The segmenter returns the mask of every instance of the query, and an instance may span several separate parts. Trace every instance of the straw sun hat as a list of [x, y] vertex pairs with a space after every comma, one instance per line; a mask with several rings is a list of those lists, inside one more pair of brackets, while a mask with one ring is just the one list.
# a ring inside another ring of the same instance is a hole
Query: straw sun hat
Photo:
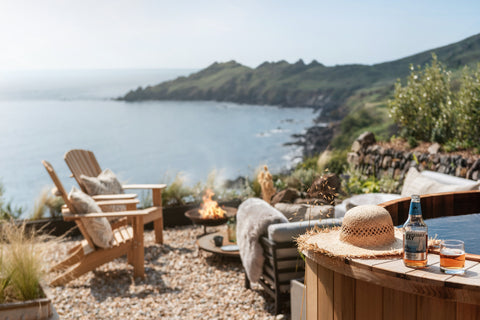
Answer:
[[301, 236], [297, 240], [300, 249], [323, 253], [331, 256], [361, 258], [400, 255], [403, 251], [403, 235], [402, 231], [394, 227], [391, 217], [387, 210], [381, 207], [374, 205], [362, 205], [351, 209], [344, 215], [342, 226], [330, 229], [317, 229]]

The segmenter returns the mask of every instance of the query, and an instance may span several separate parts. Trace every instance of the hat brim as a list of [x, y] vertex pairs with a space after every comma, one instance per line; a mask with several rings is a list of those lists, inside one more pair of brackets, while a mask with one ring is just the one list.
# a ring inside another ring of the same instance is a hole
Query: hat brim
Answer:
[[296, 240], [301, 250], [308, 250], [332, 256], [355, 258], [366, 258], [392, 256], [402, 255], [403, 251], [403, 232], [399, 229], [395, 228], [395, 237], [393, 242], [387, 245], [372, 247], [359, 247], [349, 243], [339, 240], [341, 226], [335, 228], [318, 230], [301, 236]]

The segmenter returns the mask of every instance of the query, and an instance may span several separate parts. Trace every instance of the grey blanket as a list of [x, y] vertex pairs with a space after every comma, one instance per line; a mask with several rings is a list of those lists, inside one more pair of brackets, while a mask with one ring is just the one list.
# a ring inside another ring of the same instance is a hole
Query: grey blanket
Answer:
[[239, 247], [240, 257], [248, 278], [252, 282], [258, 282], [261, 275], [264, 261], [263, 250], [259, 242], [259, 238], [267, 233], [267, 229], [269, 225], [277, 223], [283, 223], [288, 222], [287, 218], [279, 211], [261, 199], [255, 198], [250, 198], [245, 201], [239, 206], [236, 217], [237, 217], [237, 243]]

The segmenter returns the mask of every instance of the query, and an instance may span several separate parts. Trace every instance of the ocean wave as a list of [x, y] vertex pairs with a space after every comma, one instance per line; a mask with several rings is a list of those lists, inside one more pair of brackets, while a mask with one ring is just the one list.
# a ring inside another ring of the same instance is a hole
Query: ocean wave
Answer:
[[272, 135], [287, 133], [292, 131], [290, 129], [282, 128], [275, 128], [277, 129], [273, 129], [263, 132], [262, 132], [255, 134], [256, 137], [260, 137], [264, 138], [274, 136]]

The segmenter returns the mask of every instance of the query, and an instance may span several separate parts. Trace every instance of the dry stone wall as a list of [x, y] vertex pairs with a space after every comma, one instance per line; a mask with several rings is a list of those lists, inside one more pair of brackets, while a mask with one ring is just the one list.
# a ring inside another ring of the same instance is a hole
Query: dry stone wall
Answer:
[[459, 155], [442, 154], [437, 151], [441, 148], [438, 144], [432, 145], [427, 152], [396, 150], [392, 148], [387, 148], [377, 144], [374, 134], [370, 132], [365, 132], [356, 139], [352, 145], [352, 149], [348, 156], [348, 162], [356, 168], [367, 174], [373, 174], [379, 177], [387, 174], [393, 177], [403, 179], [409, 168], [413, 166], [421, 170], [429, 170], [469, 179], [476, 180], [480, 180], [480, 155], [474, 155], [466, 157]]

